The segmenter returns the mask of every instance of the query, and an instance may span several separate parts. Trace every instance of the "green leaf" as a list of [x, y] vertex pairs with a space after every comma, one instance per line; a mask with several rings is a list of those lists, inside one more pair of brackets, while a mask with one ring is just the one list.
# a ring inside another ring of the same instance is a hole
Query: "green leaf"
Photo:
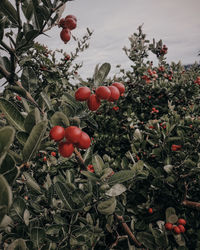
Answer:
[[13, 184], [17, 177], [19, 173], [19, 171], [17, 167], [15, 166], [15, 162], [12, 156], [8, 154], [7, 154], [5, 158], [2, 163], [2, 164], [0, 168], [0, 174], [2, 174], [10, 185], [14, 185]]
[[90, 146], [86, 151], [83, 157], [84, 163], [86, 166], [92, 161], [93, 152], [93, 148], [95, 147], [91, 146]]
[[86, 171], [81, 171], [81, 175], [82, 174], [88, 178], [89, 179], [93, 181], [98, 181], [100, 180], [96, 177], [95, 176], [93, 173]]
[[101, 65], [96, 74], [94, 74], [94, 83], [96, 87], [100, 85], [98, 84], [102, 84], [109, 73], [111, 68], [111, 65], [109, 63], [105, 63]]
[[41, 30], [43, 25], [43, 21], [44, 21], [43, 17], [40, 12], [39, 7], [39, 1], [37, 0], [32, 0], [33, 4], [33, 10], [34, 18], [33, 20], [34, 28], [38, 30]]
[[24, 117], [22, 115], [13, 104], [5, 99], [1, 98], [0, 99], [0, 109], [4, 114], [7, 119], [11, 125], [12, 125], [18, 130], [24, 130], [24, 125], [23, 127], [24, 121]]
[[8, 183], [5, 178], [1, 175], [0, 176], [0, 191], [1, 189], [0, 196], [0, 224], [2, 220], [3, 219], [5, 214], [6, 214], [12, 203], [12, 192], [10, 187]]
[[126, 191], [126, 187], [124, 185], [120, 184], [116, 184], [106, 192], [106, 195], [113, 197], [121, 195], [122, 193]]
[[153, 235], [149, 233], [145, 232], [139, 232], [137, 235], [137, 237], [138, 241], [142, 243], [145, 247], [151, 250], [153, 250], [157, 249], [157, 247], [155, 243]]
[[96, 174], [100, 176], [102, 172], [104, 165], [104, 163], [102, 159], [99, 155], [94, 155], [92, 159], [92, 163]]
[[16, 135], [17, 140], [21, 143], [20, 144], [24, 145], [26, 142], [29, 136], [29, 134], [23, 131], [18, 131]]
[[176, 212], [174, 208], [172, 207], [168, 207], [165, 212], [166, 216], [166, 220], [168, 223], [168, 218], [172, 215], [176, 215]]
[[37, 81], [37, 76], [35, 72], [32, 68], [28, 67], [24, 67], [21, 77], [21, 81], [24, 88], [28, 91], [30, 91], [30, 86], [34, 86], [36, 85], [38, 80]]
[[40, 122], [34, 126], [24, 146], [22, 153], [23, 153], [23, 157], [24, 161], [29, 161], [35, 154], [38, 150], [42, 139], [46, 131], [47, 125], [47, 121], [42, 121]]
[[12, 24], [16, 26], [18, 25], [18, 21], [17, 12], [16, 10], [10, 2], [11, 1], [5, 0], [1, 0], [0, 3], [0, 11], [3, 12], [4, 15], [8, 17], [8, 18], [12, 23]]
[[68, 127], [70, 125], [68, 117], [63, 113], [61, 112], [55, 112], [53, 116], [52, 115], [51, 120], [52, 126], [54, 126], [59, 125], [63, 127]]
[[113, 174], [108, 181], [108, 183], [109, 185], [113, 185], [127, 181], [133, 178], [135, 175], [134, 171], [128, 170], [122, 170], [118, 172]]
[[113, 214], [115, 211], [116, 205], [116, 201], [115, 197], [113, 197], [105, 201], [100, 201], [98, 204], [97, 209], [101, 214], [108, 215]]
[[40, 187], [36, 181], [31, 175], [26, 172], [23, 172], [23, 174], [26, 180], [27, 185], [30, 189], [38, 194], [42, 194]]
[[67, 189], [64, 184], [60, 182], [56, 182], [54, 186], [55, 188], [55, 190], [58, 196], [62, 201], [64, 203], [65, 209], [71, 212], [72, 212], [75, 206], [75, 205], [69, 194]]
[[24, 123], [24, 127], [27, 133], [30, 133], [35, 125], [39, 122], [41, 121], [40, 112], [38, 108], [36, 108], [34, 109], [28, 113], [27, 117], [25, 119]]
[[35, 248], [40, 249], [40, 247], [46, 236], [44, 229], [39, 227], [36, 227], [31, 229], [30, 237], [34, 244]]
[[12, 217], [15, 216], [19, 217], [22, 221], [23, 219], [23, 217], [26, 206], [25, 201], [20, 197], [19, 197], [13, 201], [12, 208], [12, 213], [11, 211]]
[[75, 98], [71, 95], [68, 93], [64, 93], [62, 97], [62, 99], [72, 106], [75, 110], [76, 114], [79, 113], [85, 109], [85, 107], [81, 102], [77, 102]]
[[24, 15], [28, 21], [30, 21], [33, 14], [33, 5], [32, 1], [28, 0], [26, 0], [22, 2], [22, 10], [24, 14]]
[[11, 68], [10, 59], [9, 61], [8, 57], [5, 56], [1, 57], [0, 55], [0, 63], [9, 73], [11, 69]]
[[40, 93], [40, 95], [45, 103], [49, 110], [53, 110], [53, 105], [52, 107], [51, 101], [47, 94], [43, 91], [43, 92]]
[[29, 31], [25, 34], [25, 37], [28, 42], [29, 41], [33, 40], [39, 35], [39, 31], [37, 30], [31, 30]]
[[25, 241], [26, 240], [21, 239], [17, 239], [9, 245], [7, 249], [8, 250], [26, 250], [27, 248]]
[[14, 128], [10, 127], [11, 126], [7, 126], [0, 129], [0, 167], [1, 165], [1, 164], [5, 157], [8, 150], [14, 139], [15, 132]]
[[178, 219], [178, 216], [175, 214], [171, 214], [173, 215], [168, 216], [166, 221], [173, 224], [177, 223]]

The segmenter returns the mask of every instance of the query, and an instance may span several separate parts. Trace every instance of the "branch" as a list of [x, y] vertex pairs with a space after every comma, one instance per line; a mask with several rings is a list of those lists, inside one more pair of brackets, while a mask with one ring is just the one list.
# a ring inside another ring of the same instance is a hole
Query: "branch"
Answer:
[[185, 200], [181, 203], [184, 205], [190, 207], [195, 208], [199, 210], [200, 210], [200, 203], [199, 202], [195, 202], [187, 200]]
[[77, 149], [76, 147], [74, 150], [76, 156], [81, 164], [84, 166], [84, 161], [81, 154]]
[[116, 218], [121, 222], [124, 229], [129, 237], [134, 241], [137, 246], [141, 246], [143, 244], [139, 242], [133, 234], [128, 226], [124, 221], [123, 217], [116, 214], [115, 213]]

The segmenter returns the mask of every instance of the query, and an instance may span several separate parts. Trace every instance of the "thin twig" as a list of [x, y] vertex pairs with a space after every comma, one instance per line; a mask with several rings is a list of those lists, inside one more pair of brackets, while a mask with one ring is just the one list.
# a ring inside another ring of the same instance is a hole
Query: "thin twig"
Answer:
[[199, 202], [195, 202], [187, 200], [185, 200], [181, 203], [184, 205], [190, 207], [195, 208], [199, 210], [200, 208], [200, 203]]
[[84, 165], [84, 159], [83, 159], [81, 154], [77, 149], [76, 147], [74, 150], [74, 151], [76, 155], [76, 156], [81, 164]]
[[131, 231], [129, 227], [126, 223], [126, 221], [125, 223], [123, 217], [116, 214], [115, 213], [116, 218], [121, 222], [124, 229], [127, 234], [134, 242], [137, 246], [141, 246], [143, 244], [139, 242], [136, 238]]

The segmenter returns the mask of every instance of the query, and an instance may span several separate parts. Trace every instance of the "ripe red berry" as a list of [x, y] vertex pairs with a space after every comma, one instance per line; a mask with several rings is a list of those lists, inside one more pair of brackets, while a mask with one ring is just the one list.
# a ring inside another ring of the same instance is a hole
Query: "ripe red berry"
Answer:
[[63, 139], [65, 135], [65, 129], [63, 127], [59, 126], [54, 126], [50, 131], [50, 138], [55, 141], [59, 141]]
[[176, 234], [180, 234], [181, 232], [180, 228], [178, 226], [174, 226], [173, 229], [173, 230]]
[[74, 151], [74, 147], [72, 143], [66, 142], [61, 142], [59, 145], [59, 152], [61, 156], [66, 157], [70, 157]]
[[60, 34], [60, 38], [64, 41], [65, 45], [71, 38], [71, 33], [69, 29], [65, 28], [63, 29], [62, 30]]
[[78, 101], [86, 101], [90, 96], [91, 91], [90, 90], [88, 87], [80, 87], [75, 93], [75, 99]]
[[65, 24], [68, 29], [72, 30], [76, 28], [77, 24], [75, 20], [75, 19], [68, 17], [69, 18], [65, 18]]
[[118, 88], [114, 86], [109, 86], [108, 88], [110, 89], [111, 93], [111, 95], [109, 99], [108, 100], [108, 101], [113, 102], [119, 99], [120, 95], [120, 92]]
[[172, 230], [173, 228], [173, 224], [172, 224], [168, 222], [168, 223], [165, 224], [166, 231], [167, 230]]
[[93, 165], [88, 165], [87, 168], [88, 171], [94, 173], [94, 169]]
[[185, 225], [186, 225], [186, 220], [182, 218], [179, 218], [178, 220], [178, 224]]
[[149, 208], [148, 211], [151, 215], [153, 213], [153, 209], [151, 208]]
[[45, 162], [47, 161], [47, 157], [45, 155], [43, 158], [44, 163]]
[[113, 86], [117, 87], [120, 92], [121, 96], [125, 91], [125, 87], [124, 84], [123, 84], [119, 82], [116, 82], [112, 83], [112, 85]]
[[74, 19], [77, 23], [77, 18], [73, 15], [67, 15], [65, 18], [65, 19], [70, 18]]
[[86, 149], [90, 147], [91, 141], [91, 140], [88, 134], [82, 131], [81, 135], [77, 144], [75, 145], [79, 148], [82, 149]]
[[186, 232], [185, 231], [185, 227], [182, 225], [178, 225], [179, 228], [182, 233]]
[[92, 111], [96, 111], [100, 106], [101, 102], [95, 94], [94, 94], [90, 95], [90, 96], [87, 103], [88, 104], [88, 108]]
[[16, 97], [18, 101], [21, 101], [22, 100], [20, 96], [17, 95]]
[[108, 100], [111, 95], [111, 92], [109, 88], [105, 86], [101, 86], [97, 88], [95, 92], [97, 96], [99, 99]]
[[55, 156], [54, 157], [56, 156], [56, 152], [52, 151], [54, 152], [51, 152], [51, 156]]
[[60, 20], [58, 25], [60, 26], [58, 27], [67, 28], [65, 20], [65, 18], [63, 18], [61, 19]]
[[77, 143], [78, 143], [79, 140], [82, 133], [81, 129], [75, 126], [70, 126], [66, 128], [65, 131], [65, 136], [68, 141], [74, 144]]
[[66, 55], [64, 59], [65, 60], [67, 61], [70, 60], [70, 55]]

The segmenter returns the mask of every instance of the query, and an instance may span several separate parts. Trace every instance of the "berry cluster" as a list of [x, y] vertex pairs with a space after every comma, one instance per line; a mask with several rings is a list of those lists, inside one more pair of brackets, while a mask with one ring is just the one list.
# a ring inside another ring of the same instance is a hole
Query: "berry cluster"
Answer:
[[[84, 132], [79, 128], [75, 126], [70, 126], [66, 128], [64, 128], [61, 126], [55, 126], [50, 130], [50, 134], [49, 134], [51, 139], [57, 142], [59, 142], [59, 152], [61, 156], [66, 157], [70, 157], [74, 151], [74, 147], [77, 147], [81, 149], [86, 149], [90, 147], [91, 142], [90, 138], [87, 133]], [[65, 141], [60, 141], [64, 139], [65, 137]]]
[[101, 100], [108, 100], [109, 102], [113, 102], [118, 100], [121, 95], [122, 97], [125, 91], [125, 86], [121, 83], [117, 82], [113, 82], [111, 86], [100, 86], [94, 91], [96, 92], [92, 94], [90, 88], [86, 87], [80, 87], [75, 93], [75, 99], [78, 101], [87, 101], [87, 103], [89, 110], [94, 111], [95, 111], [99, 108], [101, 104]]
[[168, 50], [168, 49], [166, 45], [163, 45], [162, 49], [160, 51], [160, 55], [164, 55], [167, 54]]
[[167, 222], [165, 225], [165, 229], [169, 231], [172, 231], [173, 229], [174, 233], [178, 234], [186, 232], [185, 231], [185, 227], [184, 227], [186, 224], [186, 220], [181, 218], [180, 219], [179, 217], [178, 222], [177, 224], [179, 225], [174, 225], [171, 223]]
[[180, 150], [182, 146], [180, 145], [178, 145], [172, 144], [171, 149], [172, 151], [176, 151]]
[[158, 113], [160, 111], [158, 110], [157, 109], [153, 107], [151, 113], [153, 114], [154, 113]]
[[63, 28], [62, 29], [62, 30], [60, 34], [61, 39], [63, 40], [65, 44], [71, 39], [71, 30], [75, 29], [77, 25], [77, 18], [73, 15], [68, 15], [64, 18], [60, 19], [58, 26]]
[[195, 83], [199, 85], [200, 85], [200, 76], [198, 76], [194, 82]]

